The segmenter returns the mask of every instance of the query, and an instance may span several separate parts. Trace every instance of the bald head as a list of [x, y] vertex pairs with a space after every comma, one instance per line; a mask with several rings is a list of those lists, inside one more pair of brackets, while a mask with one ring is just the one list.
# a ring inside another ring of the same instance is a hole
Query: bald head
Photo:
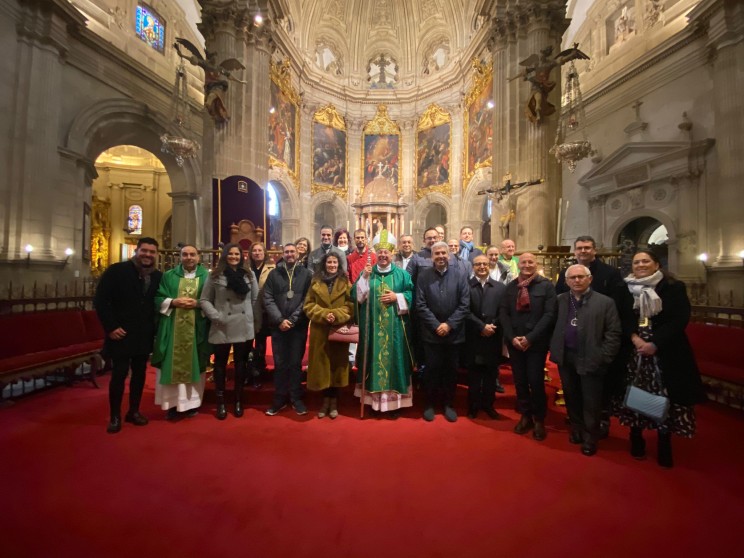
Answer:
[[520, 277], [527, 278], [535, 274], [537, 270], [537, 262], [535, 256], [531, 253], [527, 252], [520, 255], [518, 261], [518, 268], [520, 273]]

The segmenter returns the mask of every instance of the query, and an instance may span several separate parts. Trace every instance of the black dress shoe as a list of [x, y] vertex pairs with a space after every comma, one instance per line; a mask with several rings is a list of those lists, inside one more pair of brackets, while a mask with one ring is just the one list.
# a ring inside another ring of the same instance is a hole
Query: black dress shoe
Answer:
[[497, 380], [496, 383], [495, 388], [495, 392], [502, 394], [505, 393], [505, 389], [501, 383]]
[[444, 409], [444, 413], [445, 419], [449, 422], [456, 422], [457, 420], [457, 414], [454, 408], [450, 406], [445, 406]]
[[166, 414], [166, 420], [173, 422], [175, 422], [183, 418], [181, 414], [181, 413], [178, 412], [176, 408], [169, 408]]
[[478, 414], [478, 409], [476, 408], [472, 408], [472, 407], [468, 410], [467, 417], [470, 419], [476, 419], [476, 418]]
[[149, 422], [147, 418], [137, 411], [134, 412], [129, 412], [125, 417], [125, 421], [133, 424], [136, 426], [146, 426]]
[[495, 420], [499, 420], [503, 418], [495, 409], [489, 407], [482, 410], [489, 416], [490, 419]]
[[513, 431], [518, 435], [522, 435], [526, 433], [534, 427], [534, 423], [531, 417], [527, 415], [522, 415], [521, 419], [515, 427]]
[[120, 417], [112, 417], [107, 427], [107, 433], [112, 434], [118, 433], [121, 429], [122, 426]]
[[244, 413], [242, 402], [239, 401], [235, 403], [234, 415], [237, 419], [243, 417]]
[[584, 442], [581, 447], [581, 451], [583, 455], [588, 456], [592, 456], [596, 454], [597, 450], [597, 445], [593, 442]]
[[183, 415], [187, 418], [192, 418], [197, 416], [198, 414], [198, 408], [194, 408], [184, 412]]
[[427, 407], [424, 412], [423, 415], [424, 420], [428, 421], [429, 422], [433, 421], [435, 417], [435, 411], [433, 407]]
[[534, 426], [533, 434], [533, 438], [538, 441], [542, 441], [546, 438], [547, 434], [544, 426], [544, 422], [536, 420]]
[[576, 431], [572, 431], [569, 436], [569, 442], [572, 444], [582, 444], [583, 440], [581, 433]]

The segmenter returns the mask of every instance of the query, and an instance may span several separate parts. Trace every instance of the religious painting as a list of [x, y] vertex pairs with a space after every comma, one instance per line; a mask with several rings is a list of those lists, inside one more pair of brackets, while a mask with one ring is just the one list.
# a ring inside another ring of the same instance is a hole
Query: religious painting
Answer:
[[143, 3], [137, 5], [135, 13], [135, 30], [137, 35], [146, 43], [154, 49], [161, 53], [164, 53], [165, 34], [165, 24], [162, 18], [151, 8]]
[[347, 138], [345, 120], [337, 111], [334, 106], [329, 104], [315, 113], [312, 126], [313, 169], [311, 190], [312, 194], [324, 191], [333, 191], [343, 199], [347, 199], [348, 191], [347, 183], [346, 144]]
[[376, 181], [384, 180], [390, 183], [397, 191], [399, 195], [403, 192], [399, 179], [399, 164], [401, 156], [400, 126], [388, 117], [386, 105], [378, 105], [376, 117], [365, 125], [362, 138], [363, 160], [363, 167], [362, 172], [365, 189]]
[[492, 166], [493, 116], [493, 67], [473, 58], [472, 65], [475, 73], [472, 86], [465, 99], [465, 162], [464, 183], [465, 186], [479, 168]]
[[417, 200], [431, 192], [440, 192], [446, 195], [451, 195], [450, 169], [451, 147], [451, 115], [433, 103], [421, 117], [418, 123], [416, 137], [416, 194]]
[[300, 123], [299, 116], [299, 96], [292, 87], [291, 81], [289, 60], [285, 60], [281, 65], [271, 64], [270, 107], [268, 136], [269, 152], [269, 166], [283, 168], [299, 189], [297, 178], [299, 170], [299, 148], [297, 144]]

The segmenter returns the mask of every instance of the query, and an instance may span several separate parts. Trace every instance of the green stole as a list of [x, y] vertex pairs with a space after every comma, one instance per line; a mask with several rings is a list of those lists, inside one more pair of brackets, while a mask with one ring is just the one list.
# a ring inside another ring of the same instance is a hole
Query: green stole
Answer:
[[[173, 340], [171, 360], [172, 364], [171, 371], [171, 383], [178, 384], [192, 382], [193, 372], [193, 367], [195, 363], [194, 354], [196, 315], [197, 310], [191, 309], [175, 308]], [[198, 300], [199, 277], [189, 279], [181, 277], [178, 286], [178, 292], [177, 297], [186, 297]]]

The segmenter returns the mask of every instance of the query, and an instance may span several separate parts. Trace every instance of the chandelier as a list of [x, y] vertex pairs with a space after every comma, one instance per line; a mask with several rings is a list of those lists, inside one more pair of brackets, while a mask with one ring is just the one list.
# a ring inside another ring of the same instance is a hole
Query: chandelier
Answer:
[[[584, 107], [581, 95], [578, 72], [572, 59], [569, 65], [563, 99], [563, 112], [558, 123], [554, 145], [548, 152], [554, 155], [560, 164], [566, 164], [570, 171], [574, 172], [578, 161], [588, 157], [592, 151], [592, 147], [586, 136]], [[573, 141], [566, 141], [567, 134], [580, 132], [580, 139]]]
[[176, 69], [176, 78], [171, 100], [171, 119], [178, 129], [184, 135], [172, 135], [165, 133], [160, 136], [162, 152], [174, 156], [179, 167], [183, 166], [185, 159], [196, 157], [200, 146], [197, 141], [186, 137], [186, 133], [190, 130], [186, 72], [182, 61]]

